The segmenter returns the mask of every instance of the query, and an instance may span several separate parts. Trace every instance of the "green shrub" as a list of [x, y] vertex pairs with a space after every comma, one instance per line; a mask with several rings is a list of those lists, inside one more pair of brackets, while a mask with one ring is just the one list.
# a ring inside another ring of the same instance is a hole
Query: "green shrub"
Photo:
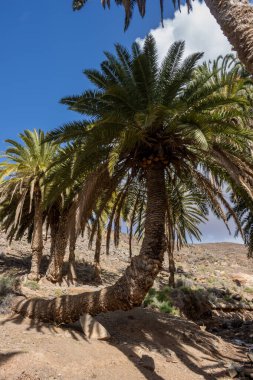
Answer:
[[60, 297], [65, 293], [61, 290], [63, 289], [55, 289], [54, 294], [56, 297]]
[[175, 315], [179, 315], [179, 310], [173, 306], [170, 296], [172, 289], [168, 286], [159, 291], [152, 288], [150, 289], [143, 303], [145, 307], [148, 306], [157, 309], [162, 312], [171, 314]]
[[227, 294], [226, 293], [223, 297], [223, 299], [227, 302], [232, 302], [233, 301], [231, 295]]
[[5, 296], [8, 294], [13, 292], [15, 287], [16, 281], [16, 279], [9, 276], [0, 275], [0, 296]]
[[24, 286], [32, 290], [39, 290], [40, 288], [39, 284], [35, 281], [27, 280], [24, 284]]
[[173, 307], [167, 300], [167, 302], [165, 301], [161, 303], [159, 307], [159, 310], [162, 312], [171, 314], [173, 309]]
[[253, 288], [249, 287], [245, 287], [244, 290], [244, 292], [251, 294], [253, 294]]

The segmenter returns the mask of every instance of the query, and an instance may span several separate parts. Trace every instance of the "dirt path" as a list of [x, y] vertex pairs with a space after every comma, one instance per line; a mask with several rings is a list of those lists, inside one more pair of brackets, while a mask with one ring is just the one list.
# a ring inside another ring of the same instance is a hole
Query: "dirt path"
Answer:
[[227, 379], [226, 370], [226, 363], [246, 359], [241, 352], [234, 346], [213, 335], [202, 330], [195, 324], [177, 317], [173, 317], [145, 309], [136, 309], [129, 312], [117, 312], [101, 315], [97, 318], [108, 330], [112, 336], [110, 341], [87, 341], [77, 326], [59, 327], [43, 324], [36, 324], [32, 321], [15, 316], [0, 316], [0, 380], [87, 380], [93, 379], [102, 380], [135, 380], [139, 379], [156, 380], [168, 380]]

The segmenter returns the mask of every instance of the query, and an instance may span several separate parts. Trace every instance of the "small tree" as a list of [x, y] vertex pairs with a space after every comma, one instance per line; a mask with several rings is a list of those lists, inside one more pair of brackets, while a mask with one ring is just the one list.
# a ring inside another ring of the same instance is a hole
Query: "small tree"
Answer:
[[30, 227], [32, 223], [32, 239], [31, 237], [32, 259], [31, 270], [28, 278], [38, 281], [43, 247], [43, 233], [42, 229], [43, 223], [43, 199], [45, 191], [45, 181], [50, 167], [55, 157], [57, 148], [55, 144], [49, 142], [43, 144], [45, 137], [44, 133], [40, 130], [29, 131], [25, 130], [20, 136], [22, 143], [12, 140], [7, 140], [10, 146], [2, 157], [7, 159], [0, 163], [0, 189], [2, 202], [10, 202], [9, 207], [14, 199], [15, 211], [13, 207], [9, 209], [15, 219], [9, 220], [12, 230], [12, 237], [16, 230], [23, 231], [18, 229], [22, 220], [22, 216], [24, 211], [29, 215]]

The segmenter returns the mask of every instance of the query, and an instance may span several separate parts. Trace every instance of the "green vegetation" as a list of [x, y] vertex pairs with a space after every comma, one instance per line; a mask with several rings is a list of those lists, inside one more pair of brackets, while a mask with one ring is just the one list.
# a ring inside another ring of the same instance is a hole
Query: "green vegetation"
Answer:
[[161, 290], [157, 290], [153, 288], [150, 289], [144, 300], [143, 304], [146, 308], [148, 306], [152, 308], [157, 309], [162, 312], [174, 315], [179, 315], [179, 310], [175, 307], [174, 307], [170, 297], [172, 289], [173, 288], [167, 287], [166, 287]]
[[15, 289], [17, 282], [18, 281], [14, 278], [9, 276], [1, 275], [0, 276], [0, 297], [5, 296], [10, 293], [12, 293]]
[[245, 292], [249, 294], [253, 294], [253, 287], [245, 287], [244, 289], [244, 293]]
[[24, 286], [30, 289], [35, 291], [40, 289], [40, 288], [39, 284], [36, 281], [28, 280], [24, 283]]

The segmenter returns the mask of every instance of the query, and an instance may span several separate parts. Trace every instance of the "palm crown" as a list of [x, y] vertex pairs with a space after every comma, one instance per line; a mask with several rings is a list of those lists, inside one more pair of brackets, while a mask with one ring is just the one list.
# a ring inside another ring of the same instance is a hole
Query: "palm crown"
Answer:
[[[146, 8], [146, 0], [115, 0], [116, 5], [121, 5], [124, 7], [125, 13], [125, 29], [127, 29], [131, 20], [135, 6], [137, 6], [140, 14], [143, 18], [145, 16]], [[80, 10], [88, 1], [89, 0], [73, 0], [73, 10]], [[161, 12], [161, 22], [163, 23], [164, 4], [164, 0], [160, 0], [159, 3], [160, 8]], [[181, 4], [184, 4], [182, 0], [170, 0], [173, 4], [175, 8], [177, 5], [180, 10]], [[106, 7], [110, 8], [110, 0], [101, 0], [102, 5], [104, 8]], [[192, 0], [186, 0], [185, 3], [187, 5], [189, 12], [192, 8]]]
[[[89, 116], [85, 122], [72, 123], [52, 132], [50, 137], [63, 141], [74, 139], [80, 143], [79, 170], [86, 165], [96, 167], [102, 162], [108, 162], [110, 172], [129, 170], [135, 175], [142, 173], [151, 165], [159, 163], [181, 178], [190, 174], [200, 183], [204, 183], [203, 173], [199, 165], [214, 173], [226, 169], [225, 177], [229, 176], [249, 190], [246, 183], [251, 179], [241, 176], [237, 180], [232, 172], [240, 162], [251, 166], [245, 155], [245, 146], [252, 138], [252, 133], [245, 125], [249, 110], [249, 103], [239, 91], [224, 91], [231, 79], [229, 75], [213, 81], [214, 75], [206, 70], [194, 70], [195, 66], [202, 54], [194, 54], [183, 60], [184, 42], [177, 42], [172, 45], [160, 67], [158, 63], [156, 46], [152, 36], [148, 36], [142, 49], [135, 42], [132, 47], [132, 55], [120, 45], [116, 45], [116, 56], [105, 52], [106, 59], [101, 65], [101, 71], [93, 70], [84, 70], [85, 74], [96, 87], [96, 90], [87, 90], [80, 96], [73, 96], [62, 99], [62, 103], [68, 105], [70, 109]], [[240, 89], [246, 84], [243, 79], [235, 78]], [[248, 165], [247, 175], [251, 170]]]

